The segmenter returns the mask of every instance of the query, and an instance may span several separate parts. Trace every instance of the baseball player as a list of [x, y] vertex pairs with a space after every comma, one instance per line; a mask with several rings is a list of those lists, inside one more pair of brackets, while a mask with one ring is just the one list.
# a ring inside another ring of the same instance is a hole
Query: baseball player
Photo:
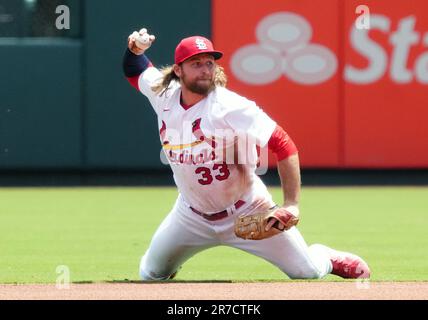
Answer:
[[[297, 148], [288, 134], [260, 108], [253, 102], [227, 89], [225, 72], [217, 63], [224, 53], [214, 49], [211, 41], [201, 36], [194, 36], [183, 39], [175, 48], [175, 60], [173, 66], [158, 70], [144, 53], [156, 40], [145, 28], [130, 34], [123, 62], [124, 73], [131, 85], [148, 98], [157, 116], [160, 139], [164, 153], [169, 162], [179, 193], [174, 206], [155, 233], [148, 249], [142, 257], [140, 264], [140, 275], [143, 280], [154, 281], [171, 279], [188, 259], [202, 250], [221, 245], [237, 248], [265, 259], [276, 266], [292, 279], [321, 278], [331, 273], [344, 278], [368, 278], [371, 274], [368, 266], [359, 256], [335, 250], [319, 244], [308, 246], [295, 226], [299, 220], [300, 170]], [[277, 156], [277, 165], [282, 187], [284, 201], [282, 205], [275, 204], [262, 180], [256, 175], [257, 161], [253, 161], [258, 148], [267, 147]]]

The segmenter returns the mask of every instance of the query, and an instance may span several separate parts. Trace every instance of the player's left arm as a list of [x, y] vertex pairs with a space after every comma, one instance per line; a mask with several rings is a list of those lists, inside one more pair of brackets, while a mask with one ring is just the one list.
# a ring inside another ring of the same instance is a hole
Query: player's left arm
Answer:
[[[299, 221], [291, 218], [298, 217], [299, 213], [298, 203], [300, 194], [300, 173], [298, 151], [296, 146], [289, 135], [264, 112], [255, 103], [235, 95], [230, 97], [233, 99], [226, 111], [227, 111], [223, 118], [227, 125], [236, 132], [237, 128], [249, 137], [254, 138], [252, 141], [257, 141], [258, 146], [262, 148], [266, 146], [277, 156], [278, 162], [278, 170], [281, 181], [284, 199], [284, 203], [277, 213], [281, 215], [283, 221]], [[273, 218], [268, 225], [269, 228], [277, 222]], [[281, 229], [284, 225], [279, 223], [278, 227]]]
[[294, 206], [298, 206], [300, 197], [301, 183], [300, 168], [299, 161], [299, 157], [297, 153], [295, 153], [277, 163], [278, 170], [281, 182], [285, 207]]
[[[301, 185], [300, 167], [299, 160], [298, 151], [296, 146], [291, 138], [281, 127], [277, 125], [269, 140], [268, 145], [269, 149], [275, 153], [278, 161], [277, 165], [278, 171], [280, 177], [283, 194], [284, 202], [280, 212], [285, 216], [285, 220], [292, 215], [298, 218], [299, 214], [299, 204]], [[268, 229], [277, 222], [273, 218], [266, 227]], [[278, 228], [282, 230], [283, 226], [280, 222]]]

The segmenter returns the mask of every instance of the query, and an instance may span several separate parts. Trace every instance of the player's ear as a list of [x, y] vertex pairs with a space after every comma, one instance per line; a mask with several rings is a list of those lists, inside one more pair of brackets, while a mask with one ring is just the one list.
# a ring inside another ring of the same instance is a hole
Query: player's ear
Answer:
[[173, 65], [173, 70], [176, 76], [180, 78], [181, 76], [181, 66], [180, 66], [176, 64]]

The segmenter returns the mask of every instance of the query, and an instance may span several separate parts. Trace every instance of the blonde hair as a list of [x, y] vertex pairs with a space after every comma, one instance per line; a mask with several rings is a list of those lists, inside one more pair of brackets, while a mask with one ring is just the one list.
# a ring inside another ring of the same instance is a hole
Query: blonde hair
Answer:
[[[172, 81], [180, 82], [180, 78], [176, 75], [173, 69], [173, 66], [167, 66], [160, 69], [163, 76], [162, 80], [156, 85], [152, 87], [153, 91], [160, 96], [161, 96], [168, 90], [170, 85]], [[226, 87], [227, 81], [227, 77], [224, 71], [223, 67], [216, 65], [214, 79], [214, 87]]]

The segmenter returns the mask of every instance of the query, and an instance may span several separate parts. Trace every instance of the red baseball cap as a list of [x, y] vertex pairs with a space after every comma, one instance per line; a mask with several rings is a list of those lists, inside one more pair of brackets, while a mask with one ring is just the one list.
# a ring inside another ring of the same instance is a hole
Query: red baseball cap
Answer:
[[211, 54], [215, 60], [219, 59], [223, 56], [222, 52], [214, 50], [212, 42], [208, 39], [204, 37], [200, 36], [193, 36], [184, 39], [180, 41], [175, 50], [175, 64], [179, 64], [193, 56], [198, 54], [205, 53]]

